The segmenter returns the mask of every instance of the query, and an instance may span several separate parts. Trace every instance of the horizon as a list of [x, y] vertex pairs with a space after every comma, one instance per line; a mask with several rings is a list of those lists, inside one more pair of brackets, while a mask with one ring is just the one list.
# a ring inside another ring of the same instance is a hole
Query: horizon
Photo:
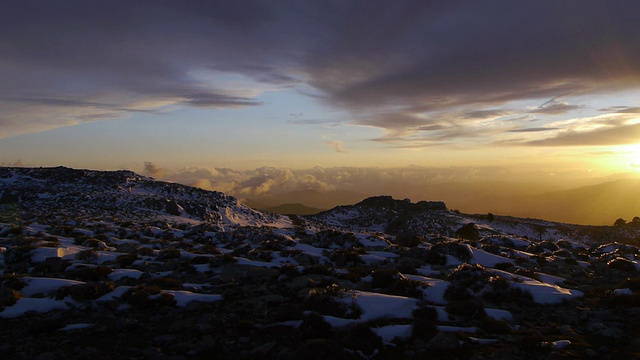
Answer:
[[[350, 167], [295, 169], [267, 167], [252, 170], [238, 171], [227, 168], [189, 168], [172, 171], [147, 162], [143, 170], [119, 169], [150, 177], [155, 180], [197, 187], [205, 190], [216, 191], [235, 197], [241, 202], [258, 210], [265, 210], [283, 214], [310, 214], [344, 205], [353, 205], [369, 197], [390, 196], [396, 199], [407, 199], [415, 203], [422, 201], [444, 201], [449, 210], [472, 214], [534, 218], [562, 223], [589, 225], [611, 225], [618, 219], [629, 221], [640, 214], [640, 204], [633, 200], [640, 197], [640, 177], [633, 174], [617, 174], [604, 177], [576, 178], [574, 173], [555, 174], [547, 179], [536, 178], [536, 172], [520, 174], [518, 178], [512, 177], [510, 181], [501, 180], [505, 170], [495, 167], [473, 168], [473, 176], [469, 176], [467, 168], [429, 168], [416, 166], [399, 168], [364, 168]], [[18, 167], [33, 168], [39, 167], [18, 164]], [[80, 169], [92, 171], [103, 171], [103, 169]]]
[[[119, 1], [11, 2], [0, 15], [3, 58], [0, 62], [0, 166], [60, 166], [101, 170], [127, 169], [141, 174], [249, 199], [301, 190], [343, 190], [421, 200], [442, 200], [456, 208], [487, 212], [510, 209], [538, 214], [533, 203], [526, 210], [516, 208], [527, 198], [640, 176], [640, 27], [634, 15], [640, 4], [630, 1], [609, 2], [596, 0], [555, 3], [499, 2], [346, 1], [335, 3], [295, 2], [123, 2]], [[631, 218], [638, 209], [628, 204], [621, 211], [603, 200], [589, 211], [609, 211], [584, 221], [608, 222], [608, 216]], [[606, 190], [620, 198], [638, 189]], [[557, 219], [563, 209], [548, 209]]]

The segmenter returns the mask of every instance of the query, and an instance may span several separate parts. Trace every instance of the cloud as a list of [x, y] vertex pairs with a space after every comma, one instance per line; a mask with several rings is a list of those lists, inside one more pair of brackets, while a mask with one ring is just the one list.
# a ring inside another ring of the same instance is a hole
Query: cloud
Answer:
[[408, 166], [397, 168], [348, 167], [316, 167], [308, 169], [294, 169], [267, 167], [241, 171], [231, 169], [207, 168], [167, 169], [163, 180], [170, 181], [217, 191], [242, 199], [261, 199], [268, 198], [277, 203], [280, 195], [294, 193], [298, 194], [337, 191], [348, 191], [370, 196], [377, 195], [391, 195], [397, 198], [410, 198], [414, 201], [425, 200], [445, 200], [465, 204], [469, 197], [484, 198], [493, 196], [498, 192], [503, 195], [507, 194], [520, 195], [539, 192], [543, 189], [559, 185], [562, 189], [567, 183], [593, 175], [562, 168], [555, 169], [553, 179], [549, 175], [549, 168], [541, 169], [537, 166], [511, 166], [507, 167], [493, 166], [476, 167], [472, 166], [430, 167]]
[[566, 102], [558, 102], [552, 101], [544, 104], [536, 108], [530, 110], [527, 112], [534, 114], [543, 114], [554, 115], [567, 113], [580, 108], [580, 106], [570, 104]]
[[568, 131], [560, 132], [556, 137], [526, 142], [523, 144], [531, 146], [598, 146], [611, 145], [634, 144], [640, 142], [640, 124], [632, 124], [628, 125], [600, 127], [594, 130], [586, 131]]
[[550, 131], [554, 130], [558, 130], [558, 128], [551, 128], [542, 127], [538, 128], [524, 128], [509, 130], [508, 132], [518, 133], [522, 133], [541, 132]]
[[344, 143], [341, 141], [336, 141], [329, 141], [325, 143], [332, 148], [335, 152], [341, 153], [345, 153], [349, 152], [344, 148]]
[[313, 125], [330, 124], [339, 125], [340, 123], [339, 121], [328, 119], [302, 119], [300, 120], [288, 120], [287, 122], [291, 124], [298, 125]]
[[146, 162], [145, 161], [144, 166], [143, 174], [157, 179], [162, 179], [165, 175], [167, 171], [163, 168], [161, 168], [157, 166], [151, 162]]
[[[384, 129], [386, 138], [412, 145], [411, 137], [422, 130], [424, 142], [464, 139], [473, 134], [496, 135], [505, 116], [530, 114], [557, 115], [578, 111], [582, 107], [563, 101], [572, 96], [586, 96], [639, 87], [640, 51], [636, 45], [640, 29], [635, 15], [640, 8], [636, 1], [531, 2], [477, 1], [401, 1], [273, 2], [251, 1], [236, 2], [88, 1], [58, 3], [17, 1], [5, 5], [0, 13], [0, 42], [3, 46], [0, 67], [0, 137], [107, 119], [128, 117], [137, 112], [158, 112], [170, 105], [200, 108], [242, 108], [262, 105], [261, 92], [295, 88], [329, 106], [354, 114], [350, 123]], [[491, 132], [463, 131], [464, 126], [478, 130], [483, 119]], [[324, 120], [290, 120], [290, 124], [319, 124]], [[535, 108], [526, 107], [545, 99], [555, 99]], [[628, 107], [617, 111], [635, 111], [635, 104], [621, 104]]]
[[487, 119], [496, 118], [512, 114], [512, 112], [507, 110], [501, 110], [492, 109], [488, 110], [479, 110], [470, 112], [463, 115], [463, 118], [470, 119]]
[[609, 113], [630, 114], [636, 114], [640, 113], [640, 107], [617, 106], [611, 106], [613, 107], [603, 108], [605, 109], [600, 109], [600, 111]]
[[[276, 89], [289, 86], [299, 80], [271, 65], [268, 43], [276, 40], [264, 35], [262, 27], [273, 19], [273, 9], [258, 2], [247, 1], [241, 6], [229, 3], [206, 4], [190, 2], [176, 3], [141, 1], [134, 4], [117, 0], [109, 3], [73, 1], [56, 5], [45, 2], [8, 4], [0, 14], [0, 41], [3, 45], [3, 59], [0, 65], [0, 76], [4, 79], [0, 85], [0, 137], [33, 132], [90, 121], [127, 117], [138, 111], [156, 111], [168, 105], [181, 105], [202, 108], [237, 108], [261, 105], [254, 90], [262, 83], [262, 89]], [[204, 69], [230, 75], [240, 73], [248, 77], [242, 84], [232, 84], [223, 76], [204, 79], [192, 75]]]

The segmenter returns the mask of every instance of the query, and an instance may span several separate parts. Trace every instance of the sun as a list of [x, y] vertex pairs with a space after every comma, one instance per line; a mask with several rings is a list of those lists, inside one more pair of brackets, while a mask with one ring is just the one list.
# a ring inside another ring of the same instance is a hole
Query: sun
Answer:
[[628, 167], [633, 170], [640, 172], [640, 144], [636, 144], [634, 145], [628, 146], [628, 156], [629, 160]]

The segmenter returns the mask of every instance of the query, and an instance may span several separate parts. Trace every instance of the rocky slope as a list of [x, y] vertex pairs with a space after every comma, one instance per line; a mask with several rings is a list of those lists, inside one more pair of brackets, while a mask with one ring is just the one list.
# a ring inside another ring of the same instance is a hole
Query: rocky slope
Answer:
[[101, 172], [60, 168], [44, 169], [0, 168], [0, 352], [13, 359], [82, 359], [92, 357], [109, 359], [296, 358], [378, 359], [397, 358], [521, 359], [639, 357], [640, 287], [638, 247], [620, 243], [637, 243], [640, 233], [636, 227], [582, 227], [530, 219], [465, 215], [449, 211], [440, 201], [419, 203], [379, 196], [311, 216], [286, 218], [249, 209], [223, 194], [158, 181], [128, 172]]

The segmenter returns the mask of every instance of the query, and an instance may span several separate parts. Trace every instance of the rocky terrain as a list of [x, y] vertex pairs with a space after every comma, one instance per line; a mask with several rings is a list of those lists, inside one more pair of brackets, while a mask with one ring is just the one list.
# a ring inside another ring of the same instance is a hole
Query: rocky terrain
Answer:
[[467, 215], [448, 210], [443, 202], [412, 202], [384, 197], [369, 198], [353, 206], [342, 206], [316, 215], [287, 217], [255, 211], [222, 194], [158, 181], [126, 171], [104, 172], [58, 168], [0, 168], [0, 354], [7, 359], [256, 359], [400, 359], [487, 359], [640, 358], [640, 279], [639, 250], [640, 228], [636, 224], [614, 227], [589, 227], [490, 215]]

